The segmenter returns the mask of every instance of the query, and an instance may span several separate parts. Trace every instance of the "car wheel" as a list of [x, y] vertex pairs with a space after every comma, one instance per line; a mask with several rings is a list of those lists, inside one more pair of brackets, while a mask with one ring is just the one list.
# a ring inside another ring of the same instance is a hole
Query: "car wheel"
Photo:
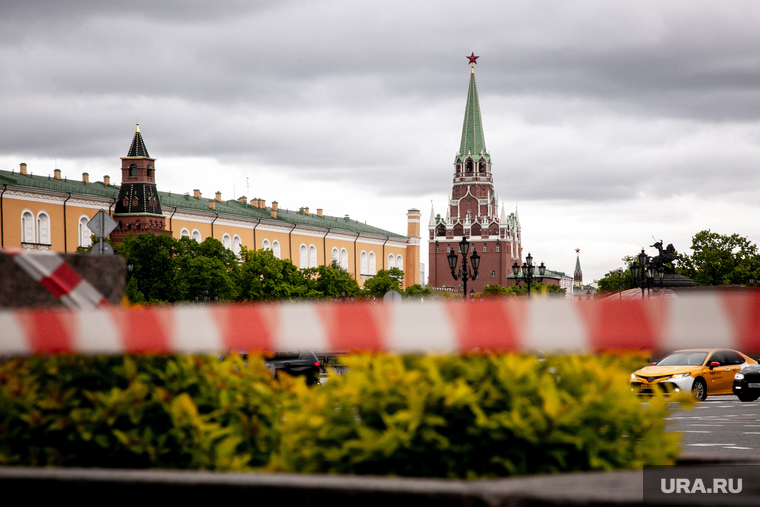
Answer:
[[696, 378], [693, 384], [692, 393], [698, 401], [704, 401], [707, 397], [707, 392], [705, 380], [701, 378]]
[[737, 395], [740, 401], [745, 402], [751, 402], [757, 400], [758, 398], [757, 396], [745, 394], [739, 394]]

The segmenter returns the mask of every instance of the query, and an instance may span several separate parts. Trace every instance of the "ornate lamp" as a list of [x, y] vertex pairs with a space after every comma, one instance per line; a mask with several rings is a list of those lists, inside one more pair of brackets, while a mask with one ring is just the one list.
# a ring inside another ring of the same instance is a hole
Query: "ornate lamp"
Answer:
[[470, 243], [467, 241], [466, 237], [463, 237], [459, 244], [459, 250], [461, 255], [466, 256], [468, 255]]
[[545, 274], [546, 268], [543, 261], [542, 262], [539, 266], [539, 273], [542, 278]]
[[449, 253], [447, 257], [450, 269], [451, 269], [452, 273], [455, 271], [457, 264], [457, 260], [458, 258], [456, 252], [452, 249]]
[[476, 274], [476, 276], [479, 269], [480, 257], [475, 249], [473, 249], [473, 252], [470, 258], [471, 260], [472, 268]]
[[516, 261], [515, 261], [512, 266], [513, 275], [516, 277], [518, 277], [520, 272], [520, 267], [517, 263]]
[[643, 248], [642, 247], [642, 251], [638, 254], [639, 267], [640, 266], [642, 270], [644, 270], [646, 265], [647, 265], [648, 257]]
[[636, 260], [634, 260], [630, 268], [631, 274], [635, 285], [636, 282], [637, 284], [640, 267]]

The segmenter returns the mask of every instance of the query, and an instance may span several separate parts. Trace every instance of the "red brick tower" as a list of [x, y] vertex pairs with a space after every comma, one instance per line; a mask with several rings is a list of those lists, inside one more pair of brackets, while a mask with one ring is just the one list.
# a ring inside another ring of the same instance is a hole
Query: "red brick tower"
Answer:
[[450, 249], [457, 249], [457, 243], [465, 236], [471, 243], [471, 250], [476, 249], [481, 258], [478, 278], [467, 285], [478, 293], [488, 284], [508, 285], [513, 262], [522, 263], [521, 230], [517, 212], [507, 215], [502, 205], [500, 214], [498, 197], [494, 191], [490, 157], [485, 144], [478, 96], [474, 73], [475, 58], [469, 57], [472, 65], [460, 147], [454, 159], [453, 186], [445, 216], [436, 215], [432, 207], [429, 225], [429, 285], [433, 287], [452, 287], [461, 291], [461, 281], [453, 280], [446, 256]]
[[155, 182], [155, 159], [150, 157], [140, 132], [138, 122], [132, 143], [126, 157], [122, 157], [122, 175], [121, 186], [113, 217], [120, 224], [111, 234], [112, 243], [119, 244], [127, 234], [151, 233], [156, 234], [171, 234], [165, 227], [165, 218], [162, 213]]

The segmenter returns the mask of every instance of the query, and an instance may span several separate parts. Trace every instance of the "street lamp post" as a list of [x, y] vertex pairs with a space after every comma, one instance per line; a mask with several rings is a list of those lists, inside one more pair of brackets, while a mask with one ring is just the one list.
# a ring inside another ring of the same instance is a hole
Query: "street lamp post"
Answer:
[[649, 261], [649, 257], [642, 247], [642, 250], [635, 259], [630, 268], [634, 286], [639, 286], [642, 291], [642, 299], [645, 294], [645, 289], [648, 298], [650, 296], [651, 290], [654, 286], [654, 280], [656, 275], [662, 287], [662, 281], [664, 277], [664, 268], [661, 267], [655, 271], [655, 265]]
[[463, 237], [459, 244], [459, 251], [462, 257], [462, 263], [458, 274], [456, 270], [458, 259], [456, 252], [452, 248], [447, 257], [452, 276], [455, 280], [462, 279], [464, 285], [463, 298], [466, 302], [468, 296], [467, 289], [467, 283], [468, 279], [474, 280], [478, 277], [478, 272], [480, 257], [474, 247], [471, 257], [470, 255], [471, 270], [467, 263], [467, 257], [470, 245], [466, 238], [467, 237]]
[[543, 262], [538, 266], [539, 272], [539, 277], [534, 277], [534, 271], [533, 258], [529, 252], [522, 266], [522, 277], [520, 277], [520, 271], [521, 267], [514, 261], [512, 268], [515, 279], [519, 281], [519, 278], [523, 278], [528, 288], [528, 296], [530, 296], [530, 288], [532, 283], [535, 278], [537, 282], [542, 282], [546, 267]]

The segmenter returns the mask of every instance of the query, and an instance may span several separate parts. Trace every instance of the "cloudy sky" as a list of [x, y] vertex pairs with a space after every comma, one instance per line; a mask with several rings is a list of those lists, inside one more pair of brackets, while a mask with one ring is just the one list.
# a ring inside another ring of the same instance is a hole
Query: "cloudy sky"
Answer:
[[34, 2], [0, 2], [0, 168], [11, 170], [25, 161], [34, 174], [49, 175], [57, 165], [69, 178], [118, 176], [119, 157], [126, 155], [137, 116], [149, 151], [157, 160], [159, 188], [180, 193], [199, 188], [206, 195], [260, 197], [286, 208], [324, 208], [326, 215], [349, 216], [402, 234], [406, 231], [405, 210], [420, 208], [426, 224], [432, 200], [437, 212], [444, 212], [461, 131], [469, 74], [466, 54], [480, 55], [476, 70], [486, 141], [492, 160], [497, 193], [510, 210], [519, 205], [524, 247], [554, 270], [572, 272], [578, 246], [587, 282], [621, 265], [621, 257], [653, 243], [653, 236], [686, 251], [694, 233], [704, 229], [760, 240], [760, 6], [756, 1], [469, 1], [187, 1], [75, 2], [38, 0]]

